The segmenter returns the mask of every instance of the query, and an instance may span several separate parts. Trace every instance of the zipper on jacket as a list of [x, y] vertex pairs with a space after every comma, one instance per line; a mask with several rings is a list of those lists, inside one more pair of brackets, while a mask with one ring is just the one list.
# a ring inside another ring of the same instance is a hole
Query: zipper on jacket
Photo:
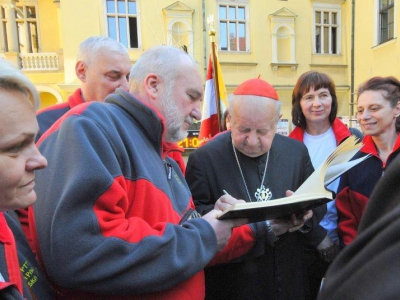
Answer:
[[172, 167], [171, 163], [168, 162], [164, 160], [165, 165], [166, 169], [167, 175], [168, 180], [171, 180], [172, 178]]

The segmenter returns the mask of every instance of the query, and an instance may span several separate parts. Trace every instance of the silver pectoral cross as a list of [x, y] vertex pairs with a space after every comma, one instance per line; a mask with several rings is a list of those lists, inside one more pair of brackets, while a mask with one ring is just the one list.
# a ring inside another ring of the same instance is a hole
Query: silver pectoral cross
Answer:
[[272, 193], [268, 187], [267, 189], [264, 185], [261, 185], [261, 187], [257, 189], [256, 193], [255, 191], [255, 197], [257, 200], [257, 202], [262, 202], [270, 200], [272, 197]]

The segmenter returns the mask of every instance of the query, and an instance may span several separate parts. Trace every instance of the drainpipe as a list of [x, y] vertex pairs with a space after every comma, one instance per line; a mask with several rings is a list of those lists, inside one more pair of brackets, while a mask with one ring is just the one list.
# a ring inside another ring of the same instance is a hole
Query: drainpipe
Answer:
[[352, 13], [351, 34], [351, 83], [350, 98], [349, 111], [349, 115], [350, 127], [352, 126], [352, 122], [354, 118], [354, 67], [354, 46], [355, 42], [354, 44], [355, 36], [354, 38], [355, 28], [355, 0], [352, 0]]
[[202, 9], [203, 27], [203, 59], [204, 73], [206, 76], [207, 72], [207, 31], [206, 22], [206, 18], [205, 13], [206, 15], [205, 8], [205, 0], [202, 0]]

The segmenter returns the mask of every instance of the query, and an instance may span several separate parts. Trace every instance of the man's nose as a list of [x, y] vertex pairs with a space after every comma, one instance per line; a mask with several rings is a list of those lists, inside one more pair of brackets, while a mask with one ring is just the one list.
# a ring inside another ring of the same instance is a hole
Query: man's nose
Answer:
[[127, 78], [123, 77], [121, 80], [120, 86], [119, 87], [128, 92], [129, 90], [129, 80]]

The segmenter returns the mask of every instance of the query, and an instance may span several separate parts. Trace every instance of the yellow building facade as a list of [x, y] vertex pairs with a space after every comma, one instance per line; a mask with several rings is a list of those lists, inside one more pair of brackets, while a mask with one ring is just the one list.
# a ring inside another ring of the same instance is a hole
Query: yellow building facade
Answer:
[[214, 0], [184, 0], [178, 1], [160, 0], [0, 0], [1, 13], [0, 36], [0, 56], [17, 64], [36, 85], [40, 93], [43, 107], [64, 101], [80, 84], [75, 75], [75, 66], [78, 44], [89, 36], [104, 35], [115, 38], [127, 46], [133, 64], [143, 51], [154, 45], [167, 44], [183, 48], [194, 57], [205, 76], [208, 56], [211, 48], [209, 36], [210, 24], [215, 28], [219, 59], [228, 93], [232, 92], [237, 85], [247, 79], [259, 76], [274, 85], [283, 104], [282, 108], [283, 118], [291, 120], [291, 93], [297, 78], [306, 71], [317, 70], [329, 74], [336, 83], [339, 103], [339, 116], [348, 116], [355, 112], [350, 103], [356, 99], [352, 94], [360, 83], [372, 76], [381, 75], [392, 75], [400, 77], [398, 63], [400, 56], [400, 45], [396, 35], [400, 21], [398, 9], [394, 0]]

